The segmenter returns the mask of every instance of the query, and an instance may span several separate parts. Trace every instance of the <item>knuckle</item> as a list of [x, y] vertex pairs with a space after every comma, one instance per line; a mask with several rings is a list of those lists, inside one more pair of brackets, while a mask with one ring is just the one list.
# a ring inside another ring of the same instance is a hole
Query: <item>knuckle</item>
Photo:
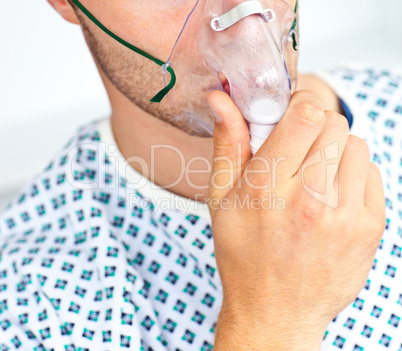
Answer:
[[349, 125], [347, 119], [342, 115], [334, 111], [327, 111], [325, 112], [326, 120], [327, 121], [334, 125], [339, 129], [345, 133], [349, 134]]
[[315, 224], [321, 220], [323, 216], [323, 204], [315, 199], [311, 197], [311, 198], [304, 197], [303, 201], [300, 201], [297, 203], [295, 211], [293, 211], [295, 218], [296, 222], [303, 227], [309, 227]]
[[369, 151], [369, 148], [366, 142], [362, 139], [356, 136], [352, 135], [350, 135], [348, 141], [349, 146], [353, 147], [355, 150], [365, 154], [366, 154], [368, 158], [370, 153]]
[[222, 140], [214, 136], [214, 151], [216, 156], [232, 154], [235, 149], [233, 143], [229, 141]]
[[221, 195], [219, 191], [212, 185], [210, 185], [208, 191], [208, 199], [207, 197], [208, 202], [211, 201], [215, 199], [219, 199]]
[[302, 124], [306, 124], [311, 125], [318, 124], [325, 120], [325, 115], [323, 110], [315, 104], [307, 102], [300, 102], [295, 105], [293, 112], [298, 121]]

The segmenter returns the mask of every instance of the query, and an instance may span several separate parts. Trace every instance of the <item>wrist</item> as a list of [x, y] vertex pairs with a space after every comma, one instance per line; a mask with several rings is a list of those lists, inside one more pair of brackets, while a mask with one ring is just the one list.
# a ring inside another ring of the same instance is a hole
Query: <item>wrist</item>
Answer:
[[218, 319], [214, 347], [214, 351], [248, 351], [252, 350], [259, 351], [319, 351], [321, 347], [321, 343], [325, 332], [322, 328], [311, 328], [311, 323], [303, 323], [303, 320], [297, 320], [290, 321], [289, 314], [284, 311], [276, 316], [273, 314], [268, 318], [255, 315], [251, 310], [247, 313], [235, 313], [233, 310], [225, 308], [222, 304], [222, 308]]

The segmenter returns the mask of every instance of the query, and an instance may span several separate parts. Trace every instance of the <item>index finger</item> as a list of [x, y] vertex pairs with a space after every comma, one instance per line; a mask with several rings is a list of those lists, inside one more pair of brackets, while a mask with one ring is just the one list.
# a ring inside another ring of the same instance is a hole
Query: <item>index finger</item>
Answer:
[[[293, 94], [288, 110], [278, 124], [258, 151], [256, 155], [269, 161], [283, 159], [275, 174], [283, 178], [290, 178], [297, 172], [314, 142], [322, 132], [325, 122], [325, 114], [322, 101], [317, 95], [309, 91], [300, 91]], [[253, 168], [253, 161], [248, 167]]]

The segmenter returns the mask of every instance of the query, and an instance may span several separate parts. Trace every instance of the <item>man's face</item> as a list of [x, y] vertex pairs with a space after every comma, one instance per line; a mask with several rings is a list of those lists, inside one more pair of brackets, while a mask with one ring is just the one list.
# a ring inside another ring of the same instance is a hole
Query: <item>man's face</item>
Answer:
[[[110, 37], [98, 28], [77, 9], [76, 11], [80, 20], [86, 40], [99, 66], [114, 86], [131, 101], [145, 111], [167, 122], [176, 126], [190, 134], [201, 136], [211, 135], [191, 119], [191, 114], [201, 116], [206, 124], [212, 121], [206, 99], [207, 92], [218, 82], [216, 76], [200, 79], [203, 74], [203, 59], [198, 53], [197, 31], [200, 29], [195, 25], [186, 27], [186, 35], [181, 38], [179, 47], [175, 54], [180, 56], [180, 67], [173, 67], [177, 75], [177, 83], [170, 95], [174, 97], [174, 103], [169, 104], [169, 99], [165, 98], [161, 103], [152, 103], [148, 101], [164, 87], [161, 67], [150, 60], [128, 49]], [[165, 62], [168, 59], [186, 18], [195, 5], [196, 0], [122, 0], [116, 1], [108, 0], [100, 2], [92, 0], [82, 0], [83, 5], [103, 24], [110, 30], [126, 41], [152, 56]], [[207, 1], [201, 0], [193, 17], [197, 21], [205, 16], [203, 12]], [[294, 74], [297, 68], [297, 58], [295, 54], [292, 62], [288, 62], [290, 74]], [[225, 2], [225, 8], [231, 8], [243, 1], [223, 0], [215, 0]], [[289, 5], [294, 9], [296, 0], [288, 0]], [[169, 81], [170, 77], [168, 73], [165, 78]], [[196, 72], [188, 75], [189, 71]], [[283, 0], [275, 0], [279, 3]]]

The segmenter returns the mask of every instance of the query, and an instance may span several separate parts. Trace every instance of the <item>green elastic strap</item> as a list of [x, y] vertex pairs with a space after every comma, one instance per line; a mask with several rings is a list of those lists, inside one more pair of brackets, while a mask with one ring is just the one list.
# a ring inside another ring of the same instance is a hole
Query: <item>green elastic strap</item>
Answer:
[[151, 60], [160, 66], [167, 66], [166, 70], [170, 73], [171, 79], [168, 85], [154, 96], [150, 101], [153, 102], [159, 103], [174, 86], [176, 82], [176, 76], [174, 70], [164, 62], [153, 57], [132, 45], [119, 37], [112, 32], [99, 22], [78, 0], [71, 0], [88, 18], [102, 30], [107, 34], [120, 43], [135, 52]]
[[[295, 18], [292, 26], [291, 31], [293, 30], [292, 36], [293, 42], [293, 48], [296, 52], [297, 50], [297, 45], [298, 47], [295, 31], [296, 31], [297, 21], [297, 17], [295, 14]], [[294, 13], [296, 14], [297, 12], [298, 4], [298, 0], [296, 2]]]

